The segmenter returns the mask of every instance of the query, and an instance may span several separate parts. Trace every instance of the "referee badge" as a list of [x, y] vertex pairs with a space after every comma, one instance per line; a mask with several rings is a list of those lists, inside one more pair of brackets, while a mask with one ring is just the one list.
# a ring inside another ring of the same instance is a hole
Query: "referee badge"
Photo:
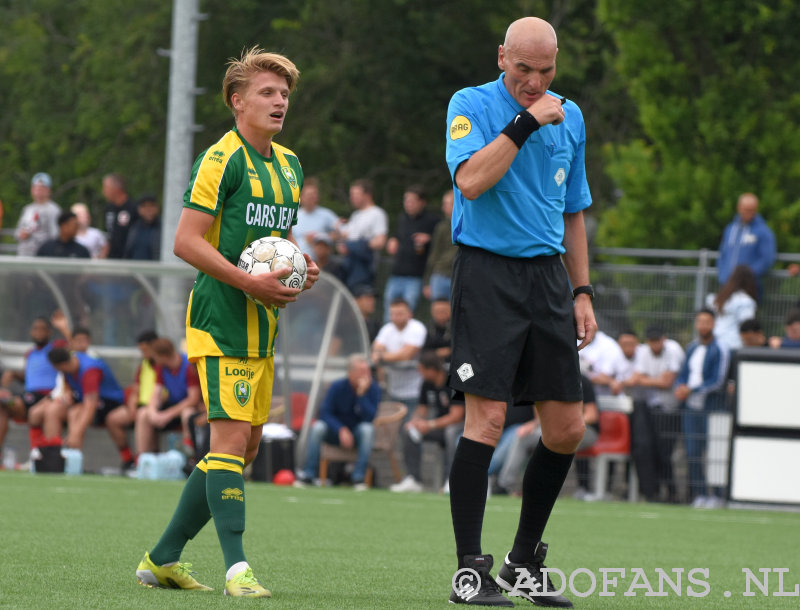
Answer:
[[241, 406], [245, 406], [249, 400], [251, 393], [251, 386], [247, 381], [243, 380], [238, 380], [234, 385], [234, 394], [235, 398], [240, 405]]
[[470, 378], [474, 376], [474, 373], [470, 363], [464, 363], [456, 371], [458, 375], [462, 382], [466, 381]]

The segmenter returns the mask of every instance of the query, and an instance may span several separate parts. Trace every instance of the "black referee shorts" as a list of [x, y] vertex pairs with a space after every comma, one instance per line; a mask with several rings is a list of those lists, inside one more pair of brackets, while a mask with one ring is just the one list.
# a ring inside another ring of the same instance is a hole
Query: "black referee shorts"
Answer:
[[566, 271], [558, 255], [522, 259], [506, 257], [477, 248], [460, 245], [454, 263], [451, 293], [453, 350], [448, 384], [456, 391], [514, 404], [549, 400], [577, 402], [583, 400], [572, 298]]

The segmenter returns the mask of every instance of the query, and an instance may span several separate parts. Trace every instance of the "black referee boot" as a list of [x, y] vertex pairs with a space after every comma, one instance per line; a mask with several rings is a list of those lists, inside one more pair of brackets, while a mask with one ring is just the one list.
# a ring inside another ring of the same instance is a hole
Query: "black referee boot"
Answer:
[[465, 567], [458, 570], [453, 578], [452, 588], [449, 602], [455, 604], [464, 604], [482, 606], [514, 607], [513, 603], [503, 596], [500, 589], [490, 573], [493, 563], [493, 557], [489, 555], [471, 555], [463, 557]]
[[545, 579], [542, 570], [547, 551], [548, 545], [540, 541], [535, 549], [533, 561], [529, 563], [511, 563], [507, 555], [496, 579], [497, 584], [511, 596], [520, 596], [538, 606], [569, 608], [573, 607], [571, 601], [562, 595], [554, 593], [556, 590], [549, 577]]

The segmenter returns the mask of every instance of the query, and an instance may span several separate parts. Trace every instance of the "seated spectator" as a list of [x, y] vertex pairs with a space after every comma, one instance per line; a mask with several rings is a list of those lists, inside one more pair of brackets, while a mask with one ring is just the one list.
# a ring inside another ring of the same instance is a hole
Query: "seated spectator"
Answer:
[[123, 391], [117, 382], [108, 364], [100, 358], [95, 358], [80, 352], [70, 352], [65, 348], [53, 348], [47, 356], [56, 369], [64, 374], [67, 386], [72, 390], [72, 395], [48, 400], [36, 406], [30, 413], [31, 424], [44, 425], [44, 443], [51, 446], [60, 444], [63, 425], [67, 423], [66, 447], [82, 450], [86, 431], [90, 425], [105, 426], [118, 450], [124, 466], [130, 465], [134, 457], [128, 445], [126, 428], [132, 423], [124, 403]]
[[708, 493], [705, 474], [706, 467], [704, 455], [708, 440], [708, 413], [724, 407], [724, 388], [727, 378], [729, 360], [727, 348], [716, 339], [714, 333], [714, 311], [704, 308], [695, 316], [695, 328], [698, 338], [687, 346], [686, 357], [676, 380], [674, 395], [682, 403], [683, 411], [682, 429], [687, 457], [690, 501], [694, 508], [716, 508], [722, 505], [722, 490], [715, 489]]
[[333, 245], [333, 233], [336, 227], [338, 219], [336, 214], [332, 210], [319, 205], [320, 196], [319, 187], [319, 180], [315, 177], [306, 177], [304, 181], [300, 196], [300, 206], [297, 212], [297, 221], [292, 230], [292, 234], [301, 250], [313, 257], [314, 245], [316, 237], [327, 236]]
[[197, 408], [202, 402], [199, 378], [194, 364], [190, 363], [186, 355], [178, 352], [172, 342], [166, 338], [158, 338], [152, 342], [152, 352], [156, 367], [156, 379], [149, 399], [146, 405], [136, 412], [135, 433], [137, 453], [158, 452], [158, 443], [157, 432], [171, 428], [181, 428], [183, 445], [187, 448], [187, 453], [194, 455], [189, 424], [189, 420], [199, 412]]
[[154, 195], [145, 195], [138, 200], [137, 207], [138, 216], [133, 220], [127, 233], [123, 253], [123, 258], [135, 260], [159, 260], [161, 245], [161, 222], [158, 204]]
[[91, 258], [89, 250], [75, 240], [78, 230], [78, 225], [77, 216], [72, 212], [62, 212], [59, 216], [57, 221], [58, 225], [58, 236], [43, 243], [39, 248], [36, 256], [64, 258]]
[[646, 329], [646, 346], [636, 352], [633, 375], [622, 384], [630, 393], [634, 401], [634, 410], [631, 416], [631, 456], [635, 465], [641, 494], [649, 501], [658, 501], [662, 499], [662, 492], [666, 494], [665, 499], [670, 502], [677, 502], [677, 492], [673, 475], [672, 453], [681, 431], [681, 416], [676, 399], [672, 391], [675, 380], [684, 360], [684, 351], [676, 341], [666, 338], [664, 330], [656, 325]]
[[616, 380], [621, 375], [622, 371], [630, 368], [629, 362], [625, 356], [619, 343], [602, 331], [598, 331], [593, 341], [579, 352], [582, 373], [590, 379], [600, 395], [608, 395], [612, 393], [610, 386], [611, 382]]
[[351, 478], [355, 490], [367, 489], [364, 482], [374, 439], [374, 429], [372, 424], [381, 398], [381, 389], [373, 379], [369, 363], [362, 355], [354, 355], [349, 358], [347, 377], [332, 383], [321, 405], [318, 419], [312, 426], [308, 437], [305, 466], [299, 478], [300, 485], [318, 481], [319, 467], [322, 443], [340, 446], [346, 449], [358, 448], [358, 457]]
[[498, 476], [506, 462], [515, 439], [520, 428], [534, 419], [535, 413], [531, 404], [507, 405], [502, 433], [492, 456], [489, 467], [488, 474], [490, 478], [490, 491], [494, 493], [506, 493], [505, 489], [501, 488], [498, 483]]
[[[5, 370], [0, 381], [0, 385], [12, 394], [4, 399], [5, 405], [0, 414], [0, 427], [3, 431], [0, 441], [2, 446], [9, 418], [30, 423], [29, 434], [31, 449], [39, 447], [43, 439], [41, 424], [31, 424], [28, 417], [32, 408], [41, 402], [46, 401], [56, 386], [58, 373], [47, 356], [54, 347], [62, 347], [67, 344], [62, 340], [52, 341], [53, 325], [47, 317], [36, 317], [31, 326], [29, 334], [35, 346], [26, 352], [24, 359], [24, 370]], [[10, 391], [15, 381], [23, 385], [21, 395]]]
[[58, 236], [58, 226], [57, 221], [62, 211], [59, 205], [51, 200], [52, 179], [48, 173], [40, 172], [33, 176], [30, 191], [33, 202], [24, 206], [20, 214], [14, 235], [18, 242], [18, 256], [35, 256], [43, 243]]
[[106, 258], [109, 248], [108, 240], [104, 232], [95, 227], [91, 226], [91, 220], [88, 206], [84, 203], [74, 203], [70, 209], [77, 216], [78, 224], [78, 230], [75, 240], [88, 249], [92, 258]]
[[391, 486], [390, 490], [394, 492], [418, 492], [423, 490], [421, 472], [422, 442], [435, 442], [444, 449], [443, 480], [447, 481], [458, 438], [463, 431], [465, 407], [462, 403], [451, 403], [451, 391], [447, 383], [447, 373], [443, 360], [434, 352], [428, 351], [421, 354], [418, 366], [420, 374], [423, 380], [418, 401], [418, 405], [411, 418], [404, 426], [402, 434], [402, 443], [407, 475], [402, 481]]
[[[531, 454], [537, 445], [541, 436], [538, 421], [535, 417], [518, 427], [497, 481], [499, 487], [515, 495], [521, 492], [522, 479], [525, 467]], [[594, 445], [599, 436], [599, 416], [593, 384], [586, 376], [582, 376], [583, 398], [583, 413], [586, 430], [583, 438], [575, 452], [583, 451]], [[577, 497], [586, 496], [589, 485], [589, 465], [587, 459], [576, 459], [576, 467], [578, 483]]]
[[372, 346], [372, 363], [379, 368], [379, 375], [387, 378], [387, 391], [389, 399], [405, 403], [409, 413], [415, 408], [422, 381], [417, 366], [418, 355], [425, 341], [427, 331], [421, 322], [412, 318], [411, 310], [405, 301], [398, 299], [390, 305], [390, 321], [381, 328]]
[[342, 282], [346, 281], [346, 276], [343, 264], [339, 256], [334, 254], [333, 247], [333, 242], [327, 234], [323, 233], [317, 233], [312, 240], [312, 249], [311, 256], [321, 270], [335, 277]]
[[426, 265], [425, 277], [426, 283], [423, 289], [424, 296], [431, 301], [443, 299], [449, 301], [453, 262], [458, 248], [452, 242], [451, 225], [454, 197], [454, 193], [451, 188], [442, 197], [442, 209], [443, 219], [435, 227], [431, 241], [431, 250]]
[[430, 307], [431, 319], [427, 327], [427, 333], [423, 350], [431, 350], [448, 365], [450, 361], [451, 351], [451, 334], [450, 330], [451, 308], [449, 300], [441, 299], [432, 302]]
[[773, 348], [800, 348], [800, 308], [794, 307], [787, 315], [785, 322], [785, 335], [781, 337], [774, 336], [769, 339], [769, 346]]
[[754, 318], [742, 322], [739, 327], [740, 337], [742, 343], [742, 347], [768, 347], [768, 342], [760, 322]]
[[743, 321], [754, 318], [757, 309], [758, 287], [756, 276], [750, 267], [743, 265], [737, 265], [728, 279], [716, 294], [709, 294], [706, 299], [706, 307], [712, 310], [716, 316], [716, 322], [714, 326], [714, 336], [722, 343], [726, 345], [728, 350], [737, 349], [742, 346], [739, 331], [739, 326]]
[[424, 275], [433, 232], [439, 218], [427, 211], [427, 196], [424, 188], [420, 184], [407, 187], [403, 196], [403, 210], [397, 218], [396, 234], [387, 241], [386, 250], [392, 258], [391, 274], [385, 286], [384, 297], [385, 308], [384, 315], [384, 323], [389, 321], [389, 304], [399, 297], [407, 302], [413, 314], [422, 291]]

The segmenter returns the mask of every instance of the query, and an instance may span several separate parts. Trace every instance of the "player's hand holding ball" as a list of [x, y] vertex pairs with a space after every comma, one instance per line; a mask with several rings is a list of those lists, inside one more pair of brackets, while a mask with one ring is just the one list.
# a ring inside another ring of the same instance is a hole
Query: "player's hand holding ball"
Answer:
[[302, 290], [304, 291], [309, 289], [318, 281], [320, 270], [318, 266], [308, 254], [304, 254], [305, 262], [306, 260], [307, 272], [306, 279]]
[[[293, 243], [286, 239], [275, 237], [265, 237], [256, 240], [246, 247], [239, 258], [238, 267], [248, 273], [253, 279], [245, 290], [246, 297], [256, 303], [266, 306], [285, 307], [287, 303], [296, 301], [298, 295], [306, 284], [309, 269], [307, 259]], [[316, 281], [319, 271], [315, 264], [316, 274], [312, 281]]]

